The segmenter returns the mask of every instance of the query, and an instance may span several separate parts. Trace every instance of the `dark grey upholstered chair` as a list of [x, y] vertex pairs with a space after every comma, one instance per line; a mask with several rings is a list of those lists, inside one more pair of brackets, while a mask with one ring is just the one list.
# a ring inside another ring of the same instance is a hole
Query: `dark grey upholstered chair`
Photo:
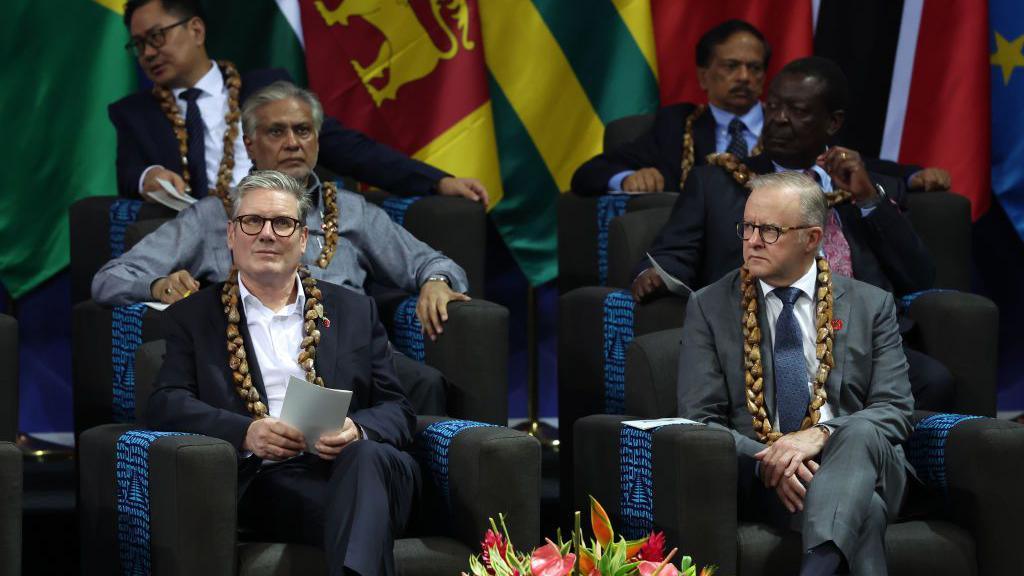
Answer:
[[[988, 418], [964, 421], [951, 430], [944, 446], [945, 492], [924, 490], [911, 494], [913, 517], [890, 526], [886, 537], [890, 574], [1019, 574], [1024, 558], [1017, 547], [1020, 539], [1019, 519], [1024, 512], [1024, 497], [1018, 487], [1024, 475], [1024, 426]], [[793, 573], [800, 562], [800, 535], [758, 523], [745, 522], [737, 518], [737, 469], [734, 442], [727, 432], [700, 426], [671, 426], [652, 433], [653, 528], [665, 531], [668, 542], [695, 558], [696, 564], [717, 564], [723, 573], [743, 576]], [[680, 328], [638, 336], [630, 346], [626, 362], [626, 416], [593, 415], [576, 422], [576, 506], [584, 505], [588, 493], [602, 501], [616, 526], [622, 525], [619, 445], [622, 420], [676, 415], [676, 379]], [[983, 395], [958, 378], [957, 397]], [[929, 413], [916, 413], [917, 420]]]
[[[151, 444], [148, 457], [149, 555], [153, 574], [227, 574], [254, 575], [319, 574], [326, 572], [322, 551], [313, 547], [291, 544], [246, 541], [237, 531], [236, 489], [237, 455], [233, 447], [222, 440], [196, 435], [164, 436]], [[478, 543], [488, 527], [488, 518], [504, 512], [510, 519], [511, 537], [522, 544], [539, 542], [540, 444], [530, 436], [500, 426], [469, 428], [453, 438], [448, 454], [449, 499], [444, 499], [433, 482], [431, 472], [424, 467], [424, 494], [408, 534], [396, 542], [395, 554], [397, 573], [411, 575], [454, 574], [466, 569], [469, 555], [478, 552]], [[82, 536], [82, 564], [85, 574], [110, 574], [120, 572], [118, 533], [118, 490], [115, 481], [117, 439], [132, 427], [127, 425], [109, 424], [87, 430], [80, 436], [80, 528]], [[144, 406], [163, 355], [163, 341], [142, 344], [136, 358], [136, 406]], [[418, 420], [418, 429], [446, 419], [423, 417]]]
[[[605, 287], [590, 286], [573, 290], [561, 296], [559, 322], [559, 402], [561, 487], [565, 495], [573, 490], [574, 429], [572, 423], [585, 415], [623, 413], [622, 400], [610, 401], [609, 392], [621, 393], [626, 346], [631, 338], [683, 325], [686, 299], [667, 296], [633, 307], [631, 297], [617, 293], [628, 289], [633, 267], [641, 259], [667, 218], [671, 208], [659, 208], [628, 213], [613, 220], [609, 227], [608, 278], [616, 283]], [[958, 383], [954, 412], [994, 417], [996, 408], [998, 309], [990, 299], [963, 291], [970, 289], [970, 203], [963, 197], [949, 193], [919, 193], [910, 195], [909, 218], [936, 261], [938, 291], [926, 293], [914, 299], [907, 312], [917, 325], [910, 336], [917, 349], [941, 361], [953, 374]], [[628, 302], [632, 325], [615, 327], [627, 317], [614, 310]], [[562, 500], [566, 511], [571, 510], [566, 498]], [[622, 340], [623, 328], [628, 328], [628, 337]]]
[[[112, 311], [89, 299], [91, 277], [110, 257], [110, 224], [112, 208], [119, 199], [114, 197], [87, 198], [75, 203], [70, 210], [71, 228], [73, 302], [72, 355], [75, 426], [76, 433], [100, 424], [113, 422], [111, 388], [115, 370], [112, 361]], [[436, 342], [424, 341], [424, 361], [442, 372], [456, 389], [449, 399], [448, 411], [451, 416], [504, 425], [508, 419], [507, 385], [508, 310], [478, 297], [471, 301], [451, 304], [444, 336]], [[485, 246], [485, 210], [480, 204], [461, 198], [425, 196], [412, 202], [375, 191], [369, 198], [378, 203], [398, 199], [398, 208], [390, 208], [414, 235], [448, 255], [466, 270], [473, 297], [482, 293]], [[169, 210], [143, 203], [135, 221], [124, 225], [123, 244], [128, 249], [167, 220]], [[395, 328], [395, 312], [408, 296], [396, 290], [383, 289], [374, 294], [389, 332]], [[141, 341], [146, 342], [161, 338], [160, 313], [147, 308], [142, 314]]]
[[23, 488], [22, 461], [23, 457], [20, 449], [11, 442], [0, 441], [0, 576], [17, 576], [21, 574], [22, 530], [22, 496]]
[[0, 441], [14, 442], [18, 431], [19, 397], [19, 354], [18, 323], [14, 318], [5, 314], [0, 314]]

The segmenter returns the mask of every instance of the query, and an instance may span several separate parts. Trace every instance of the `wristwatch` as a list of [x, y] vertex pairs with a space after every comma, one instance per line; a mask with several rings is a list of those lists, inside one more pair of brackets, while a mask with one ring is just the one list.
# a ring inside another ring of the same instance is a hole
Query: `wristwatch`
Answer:
[[437, 281], [445, 282], [451, 288], [451, 282], [448, 277], [438, 274], [436, 275], [432, 275], [427, 278], [426, 282]]
[[814, 427], [823, 431], [827, 439], [828, 438], [829, 438], [831, 434], [829, 427], [824, 424], [818, 424]]
[[862, 209], [871, 208], [876, 206], [887, 199], [887, 194], [883, 186], [877, 183], [873, 183], [877, 193], [876, 197], [866, 202], [861, 203], [857, 203], [857, 207]]

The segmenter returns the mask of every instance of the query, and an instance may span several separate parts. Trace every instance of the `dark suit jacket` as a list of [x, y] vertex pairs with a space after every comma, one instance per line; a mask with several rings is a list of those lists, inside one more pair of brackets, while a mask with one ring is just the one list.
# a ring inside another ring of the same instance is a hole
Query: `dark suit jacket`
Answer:
[[[706, 165], [693, 170], [673, 207], [669, 220], [659, 233], [650, 252], [667, 271], [695, 289], [708, 285], [742, 264], [742, 242], [736, 236], [734, 223], [741, 220], [749, 190], [738, 184], [722, 167]], [[906, 189], [901, 179], [872, 174], [872, 179], [884, 187], [891, 202], [882, 202], [866, 217], [851, 203], [842, 204], [837, 209], [844, 235], [850, 246], [853, 271], [856, 278], [894, 293], [898, 296], [931, 288], [935, 277], [934, 262], [909, 221], [901, 212], [906, 206]], [[770, 173], [775, 169], [766, 155], [749, 158], [747, 165], [758, 174]], [[645, 259], [635, 267], [636, 275], [650, 266]]]
[[[651, 167], [658, 168], [665, 180], [665, 191], [676, 191], [680, 189], [682, 146], [686, 119], [697, 105], [690, 103], [681, 103], [659, 109], [651, 130], [636, 140], [596, 156], [579, 167], [573, 175], [571, 187], [576, 194], [587, 196], [601, 195], [608, 191], [608, 182], [614, 175], [623, 171]], [[694, 122], [693, 132], [695, 153], [695, 166], [703, 165], [708, 154], [715, 152], [715, 124], [713, 116], [709, 109]]]
[[[154, 429], [195, 433], [224, 439], [241, 451], [246, 432], [252, 420], [232, 381], [225, 338], [227, 322], [220, 300], [221, 282], [200, 291], [168, 308], [163, 327], [166, 340], [166, 356], [146, 408], [146, 423]], [[328, 387], [354, 391], [348, 416], [363, 428], [369, 438], [402, 447], [410, 442], [415, 425], [415, 416], [397, 380], [392, 352], [372, 299], [321, 280], [317, 285], [323, 293], [324, 316], [332, 321], [330, 327], [321, 327], [321, 340], [315, 361], [317, 372]], [[245, 319], [243, 306], [238, 305], [242, 317], [239, 323], [254, 384], [266, 404], [266, 392]], [[240, 482], [245, 480], [242, 473], [256, 470], [248, 464], [259, 460], [250, 456], [240, 472]]]
[[[903, 352], [892, 295], [873, 286], [848, 278], [833, 276], [834, 318], [842, 321], [842, 328], [836, 331], [833, 348], [834, 366], [824, 388], [835, 416], [827, 424], [838, 429], [854, 419], [869, 420], [894, 446], [905, 442], [911, 431], [912, 398], [906, 358]], [[753, 431], [752, 418], [746, 407], [739, 271], [735, 270], [690, 297], [683, 329], [677, 387], [680, 416], [730, 429], [737, 440], [737, 453], [751, 456], [763, 448]], [[775, 400], [772, 347], [763, 294], [758, 293], [762, 337], [761, 352], [765, 386], [765, 406], [769, 419], [774, 420]]]
[[[333, 118], [325, 116], [319, 137], [320, 163], [338, 175], [351, 177], [397, 194], [424, 195], [431, 193], [439, 180], [447, 174], [433, 167], [413, 159], [354, 130], [346, 128]], [[120, 196], [138, 199], [138, 182], [143, 171], [149, 166], [158, 164], [179, 173], [183, 170], [177, 142], [170, 124], [161, 110], [158, 101], [148, 89], [128, 96], [110, 105], [107, 111], [117, 133], [117, 161], [118, 191]], [[242, 86], [239, 97], [241, 102], [257, 90], [279, 80], [291, 81], [290, 75], [282, 69], [252, 71], [242, 76]]]

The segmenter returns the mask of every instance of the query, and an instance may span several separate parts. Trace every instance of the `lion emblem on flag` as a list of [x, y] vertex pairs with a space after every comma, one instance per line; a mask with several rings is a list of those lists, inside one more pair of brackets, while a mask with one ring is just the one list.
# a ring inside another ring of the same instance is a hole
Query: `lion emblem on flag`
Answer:
[[[343, 0], [331, 11], [322, 0], [316, 0], [315, 5], [327, 26], [339, 25], [348, 26], [350, 17], [358, 16], [377, 29], [384, 37], [375, 60], [367, 65], [352, 59], [350, 63], [378, 108], [387, 100], [394, 100], [401, 86], [430, 75], [441, 61], [455, 57], [460, 49], [473, 50], [476, 44], [469, 39], [470, 11], [466, 0], [430, 0], [432, 15], [448, 41], [449, 47], [443, 51], [432, 41], [427, 30], [419, 19], [408, 0]], [[454, 18], [458, 36], [443, 14], [444, 9]], [[386, 75], [388, 79], [383, 86], [377, 87], [371, 82]]]

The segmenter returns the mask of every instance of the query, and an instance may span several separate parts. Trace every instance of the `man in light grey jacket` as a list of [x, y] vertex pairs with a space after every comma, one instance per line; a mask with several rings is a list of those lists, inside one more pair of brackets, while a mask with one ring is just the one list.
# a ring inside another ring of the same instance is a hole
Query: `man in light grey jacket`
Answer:
[[739, 457], [740, 507], [744, 514], [801, 530], [805, 554], [800, 574], [834, 574], [845, 562], [852, 574], [886, 574], [884, 537], [887, 523], [899, 513], [911, 470], [900, 445], [909, 437], [913, 401], [892, 295], [869, 284], [831, 274], [826, 261], [818, 258], [827, 209], [825, 196], [814, 181], [797, 171], [757, 177], [736, 231], [743, 244], [744, 266], [690, 296], [683, 330], [677, 389], [681, 416], [731, 430]]
[[[281, 171], [306, 184], [315, 205], [306, 218], [310, 237], [303, 259], [313, 276], [362, 293], [368, 279], [418, 294], [417, 313], [427, 335], [433, 339], [442, 334], [449, 301], [468, 301], [466, 273], [455, 262], [420, 241], [390, 219], [384, 211], [350, 191], [338, 190], [335, 195], [313, 172], [318, 156], [318, 132], [323, 120], [322, 106], [312, 93], [285, 82], [275, 82], [248, 97], [242, 111], [244, 141], [255, 168]], [[199, 280], [213, 282], [225, 280], [231, 267], [231, 257], [225, 243], [229, 217], [219, 197], [208, 196], [188, 207], [121, 256], [107, 262], [93, 278], [92, 298], [103, 305], [124, 305], [151, 300], [173, 303], [199, 290]], [[436, 370], [397, 354], [397, 370], [411, 400], [420, 414], [444, 414], [444, 379]]]

